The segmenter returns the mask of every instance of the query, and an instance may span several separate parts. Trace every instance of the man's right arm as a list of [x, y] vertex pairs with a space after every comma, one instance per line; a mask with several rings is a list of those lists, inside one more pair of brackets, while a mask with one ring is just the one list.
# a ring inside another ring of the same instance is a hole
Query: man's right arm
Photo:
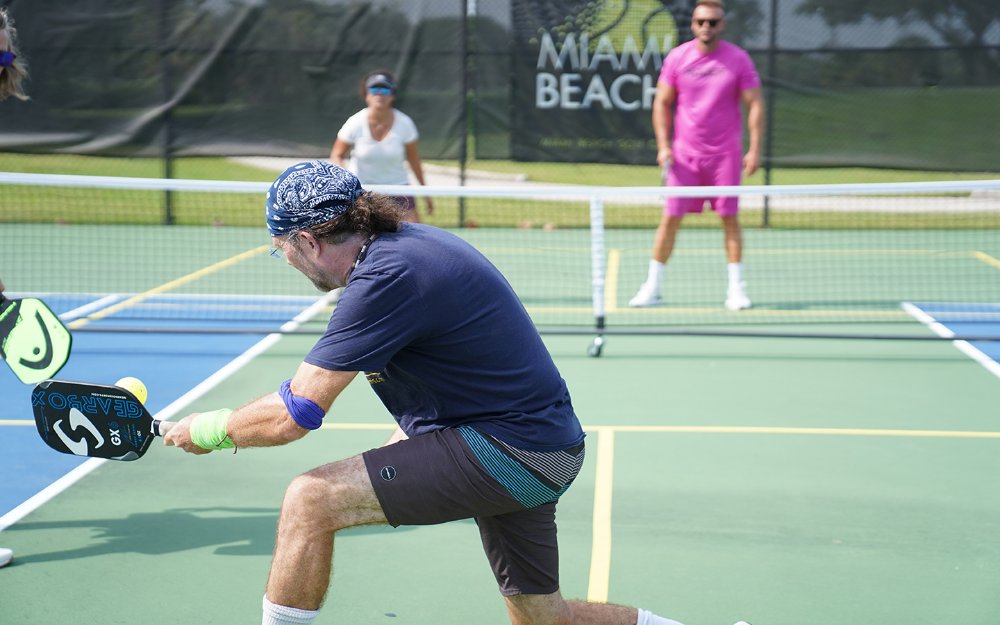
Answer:
[[[300, 439], [311, 431], [298, 424], [291, 416], [281, 396], [275, 391], [257, 399], [232, 412], [226, 422], [226, 432], [237, 447], [265, 447], [283, 445]], [[324, 413], [328, 411], [336, 398], [357, 375], [356, 371], [331, 371], [303, 362], [291, 382], [291, 390], [295, 396], [313, 401]], [[171, 427], [163, 439], [167, 446], [176, 446], [190, 453], [202, 454], [210, 451], [199, 447], [191, 440], [191, 423], [200, 413], [195, 413], [184, 418]]]
[[657, 88], [653, 103], [652, 124], [657, 146], [657, 162], [660, 167], [667, 167], [672, 159], [671, 139], [672, 121], [672, 109], [676, 96], [676, 89], [662, 81], [657, 83]]

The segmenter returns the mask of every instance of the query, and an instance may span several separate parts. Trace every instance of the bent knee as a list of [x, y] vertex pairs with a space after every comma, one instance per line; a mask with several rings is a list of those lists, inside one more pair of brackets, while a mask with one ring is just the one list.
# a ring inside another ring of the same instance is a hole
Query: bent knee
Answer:
[[343, 486], [309, 474], [305, 474], [296, 477], [287, 487], [282, 505], [281, 514], [282, 523], [308, 526], [324, 531], [333, 532], [348, 526], [345, 520], [346, 505]]
[[308, 529], [330, 532], [358, 525], [386, 522], [384, 514], [369, 481], [362, 461], [358, 457], [319, 468], [294, 478], [286, 490], [281, 512], [281, 524], [290, 530], [296, 523]]

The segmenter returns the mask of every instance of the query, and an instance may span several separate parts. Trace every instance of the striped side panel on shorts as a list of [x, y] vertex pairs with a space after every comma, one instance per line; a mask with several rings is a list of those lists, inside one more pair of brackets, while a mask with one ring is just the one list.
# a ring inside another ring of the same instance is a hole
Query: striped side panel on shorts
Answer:
[[513, 456], [525, 465], [555, 484], [565, 486], [572, 482], [581, 469], [585, 457], [582, 446], [573, 450], [563, 450], [552, 452], [537, 452], [515, 448], [502, 441], [494, 439], [496, 443], [502, 446], [508, 454]]
[[[470, 447], [477, 459], [492, 477], [502, 484], [514, 498], [528, 508], [557, 500], [569, 486], [583, 462], [583, 446], [579, 446], [579, 452], [576, 456], [564, 451], [550, 452], [529, 452], [517, 449], [484, 436], [471, 427], [461, 425], [458, 430]], [[525, 454], [531, 461], [522, 460], [519, 454]], [[546, 479], [540, 479], [532, 470], [536, 471]], [[504, 451], [499, 450], [497, 444], [503, 445]]]

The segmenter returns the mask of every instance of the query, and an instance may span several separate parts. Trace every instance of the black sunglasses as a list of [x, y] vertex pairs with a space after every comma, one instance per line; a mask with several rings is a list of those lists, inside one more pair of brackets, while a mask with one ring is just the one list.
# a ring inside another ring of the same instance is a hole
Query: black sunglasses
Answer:
[[11, 66], [16, 58], [16, 54], [9, 51], [5, 51], [0, 53], [0, 67], [7, 67]]
[[706, 22], [712, 28], [718, 27], [716, 26], [723, 20], [719, 19], [695, 19], [694, 22], [699, 26], [704, 26]]

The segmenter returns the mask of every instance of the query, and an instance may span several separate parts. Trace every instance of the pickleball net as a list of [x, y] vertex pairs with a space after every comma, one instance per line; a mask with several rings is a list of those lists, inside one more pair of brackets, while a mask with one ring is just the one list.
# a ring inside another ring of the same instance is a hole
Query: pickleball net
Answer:
[[[663, 305], [632, 309], [627, 303], [645, 278], [654, 234], [666, 193], [696, 197], [707, 189], [557, 185], [409, 188], [409, 194], [433, 196], [436, 209], [428, 223], [452, 230], [478, 248], [505, 272], [541, 332], [710, 334], [901, 338], [929, 336], [906, 305], [945, 307], [951, 314], [995, 322], [1000, 298], [1000, 180], [880, 184], [772, 186], [711, 189], [712, 194], [740, 193], [744, 243], [744, 268], [753, 309], [733, 312], [723, 307], [728, 279], [721, 227], [711, 211], [686, 217], [662, 282]], [[321, 296], [302, 275], [268, 254], [270, 242], [263, 224], [263, 196], [267, 183], [43, 175], [0, 173], [0, 260], [4, 279], [12, 293], [40, 294], [51, 307], [80, 320], [79, 329], [129, 331], [248, 332], [274, 331]], [[319, 332], [321, 323], [296, 327], [296, 332]], [[394, 194], [403, 188], [375, 187]]]

